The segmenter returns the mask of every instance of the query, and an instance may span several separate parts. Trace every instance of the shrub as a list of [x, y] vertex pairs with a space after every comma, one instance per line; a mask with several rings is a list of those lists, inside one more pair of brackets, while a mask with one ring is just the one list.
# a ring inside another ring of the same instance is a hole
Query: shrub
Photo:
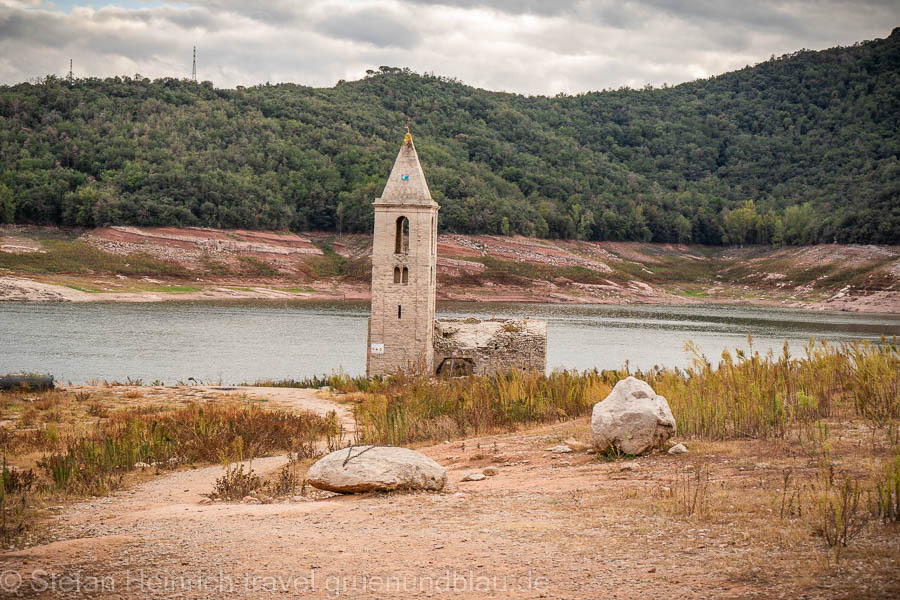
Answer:
[[69, 493], [102, 494], [120, 486], [123, 475], [134, 468], [136, 463], [148, 463], [162, 469], [195, 462], [214, 462], [221, 460], [220, 449], [233, 447], [237, 442], [252, 455], [262, 455], [278, 450], [292, 450], [300, 444], [324, 437], [334, 428], [334, 422], [312, 414], [264, 410], [255, 406], [230, 405], [191, 406], [163, 414], [137, 410], [114, 413], [90, 435], [69, 441], [64, 452], [49, 454], [38, 465], [53, 481], [55, 489]]

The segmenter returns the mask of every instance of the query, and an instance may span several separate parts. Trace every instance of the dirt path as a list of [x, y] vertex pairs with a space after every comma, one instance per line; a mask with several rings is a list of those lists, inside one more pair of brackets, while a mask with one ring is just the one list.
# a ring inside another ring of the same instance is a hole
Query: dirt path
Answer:
[[[2, 555], [3, 570], [23, 579], [19, 590], [27, 597], [73, 597], [77, 584], [83, 598], [229, 598], [309, 597], [392, 598], [416, 596], [550, 598], [739, 598], [748, 597], [867, 598], [888, 597], [899, 592], [900, 552], [896, 536], [880, 540], [879, 553], [858, 546], [847, 549], [840, 572], [820, 571], [828, 549], [805, 528], [794, 532], [787, 522], [771, 528], [773, 503], [746, 504], [751, 514], [736, 514], [728, 504], [780, 482], [782, 466], [769, 461], [765, 442], [691, 444], [691, 452], [711, 456], [713, 486], [728, 484], [733, 493], [715, 500], [716, 517], [701, 519], [674, 516], [679, 500], [664, 492], [696, 458], [656, 455], [629, 461], [605, 462], [588, 453], [554, 454], [546, 449], [569, 436], [588, 437], [587, 419], [536, 430], [446, 443], [419, 449], [448, 468], [448, 489], [441, 493], [383, 494], [322, 498], [299, 497], [270, 504], [202, 503], [221, 468], [207, 467], [166, 475], [122, 493], [61, 509], [53, 533], [57, 542]], [[479, 482], [462, 482], [464, 475], [493, 465], [500, 473]], [[283, 457], [254, 460], [255, 470], [278, 469]], [[305, 404], [320, 399], [286, 392], [281, 401]]]

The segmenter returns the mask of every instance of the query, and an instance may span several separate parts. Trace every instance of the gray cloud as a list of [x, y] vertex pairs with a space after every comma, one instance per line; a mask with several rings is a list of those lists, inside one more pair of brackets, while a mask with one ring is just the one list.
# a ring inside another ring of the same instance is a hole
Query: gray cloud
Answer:
[[554, 16], [571, 14], [578, 5], [583, 3], [580, 0], [455, 0], [411, 0], [412, 3], [427, 5], [469, 9], [478, 8], [484, 8], [515, 15], [530, 14], [545, 16]]
[[63, 75], [73, 57], [76, 75], [101, 77], [136, 73], [151, 77], [190, 76], [191, 46], [198, 45], [198, 75], [222, 87], [288, 81], [317, 86], [331, 85], [339, 79], [356, 79], [377, 65], [403, 66], [458, 78], [474, 86], [515, 92], [548, 94], [679, 82], [721, 73], [804, 47], [818, 49], [887, 35], [900, 21], [900, 5], [886, 0], [867, 0], [851, 4], [834, 0], [778, 1], [701, 0], [689, 3], [672, 0], [561, 0], [552, 2], [500, 0], [311, 0], [304, 1], [174, 0], [169, 4], [142, 8], [75, 8], [66, 13], [36, 6], [37, 0], [0, 0], [0, 83], [13, 83], [52, 73]]
[[390, 11], [368, 8], [327, 16], [319, 22], [317, 28], [323, 33], [341, 39], [364, 42], [380, 47], [392, 47], [411, 48], [420, 42], [421, 38], [420, 34], [408, 25], [401, 16]]

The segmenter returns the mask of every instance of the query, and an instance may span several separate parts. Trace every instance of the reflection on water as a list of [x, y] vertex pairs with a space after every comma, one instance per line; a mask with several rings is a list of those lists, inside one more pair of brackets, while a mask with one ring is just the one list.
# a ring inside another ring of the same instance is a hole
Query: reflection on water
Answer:
[[[170, 383], [194, 379], [235, 383], [265, 378], [300, 378], [341, 369], [355, 376], [365, 371], [367, 303], [281, 303], [249, 301], [208, 303], [178, 302], [136, 304], [47, 304], [0, 303], [0, 373], [15, 371], [51, 372], [61, 381], [81, 382], [90, 379], [142, 378], [146, 384], [157, 379]], [[810, 337], [835, 341], [900, 335], [900, 316], [727, 306], [629, 306], [439, 303], [439, 316], [524, 317], [549, 321], [548, 364], [550, 368], [618, 368], [628, 363], [633, 368], [686, 365], [691, 361], [684, 348], [690, 339], [714, 362], [725, 348], [747, 348], [747, 333], [752, 333], [755, 350], [779, 352], [786, 339], [796, 355]]]

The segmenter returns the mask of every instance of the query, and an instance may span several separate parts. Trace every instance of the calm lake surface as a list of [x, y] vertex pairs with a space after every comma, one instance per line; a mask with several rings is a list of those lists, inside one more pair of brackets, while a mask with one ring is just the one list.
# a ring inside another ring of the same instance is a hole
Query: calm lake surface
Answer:
[[[365, 373], [367, 303], [288, 303], [228, 301], [215, 303], [175, 302], [129, 304], [107, 303], [0, 303], [0, 373], [21, 371], [51, 373], [61, 382], [81, 383], [90, 379], [161, 381], [172, 384], [192, 377], [199, 381], [232, 384], [263, 379], [299, 378], [329, 373], [340, 368], [352, 376]], [[727, 306], [624, 306], [438, 303], [439, 316], [524, 317], [549, 321], [548, 368], [620, 368], [628, 361], [632, 368], [689, 365], [691, 358], [684, 345], [691, 340], [715, 363], [724, 349], [747, 348], [747, 333], [752, 333], [755, 349], [780, 351], [786, 339], [796, 355], [810, 338], [838, 341], [900, 335], [900, 316]]]

